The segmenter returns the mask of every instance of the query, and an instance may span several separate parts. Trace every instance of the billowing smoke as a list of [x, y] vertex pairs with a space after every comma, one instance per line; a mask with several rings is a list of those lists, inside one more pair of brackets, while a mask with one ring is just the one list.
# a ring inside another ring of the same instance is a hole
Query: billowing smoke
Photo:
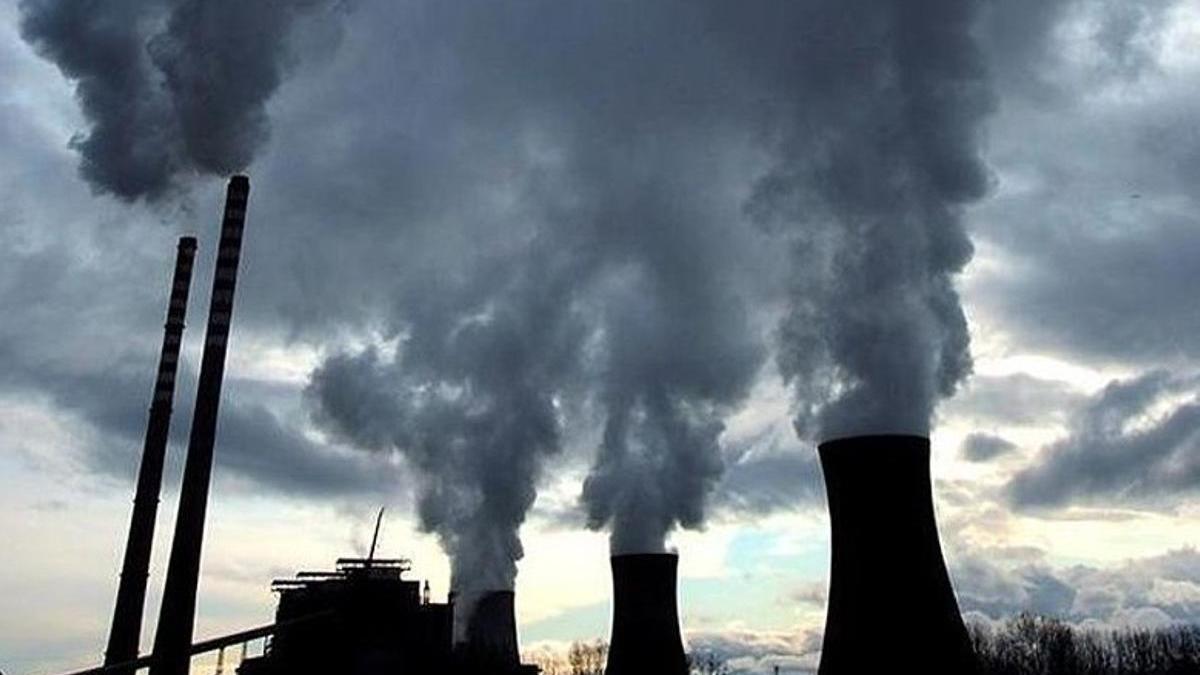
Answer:
[[23, 37], [76, 84], [76, 93], [90, 128], [70, 141], [81, 157], [81, 174], [95, 189], [128, 200], [159, 198], [178, 187], [182, 179], [198, 174], [226, 175], [246, 168], [269, 137], [269, 126], [265, 106], [281, 82], [292, 58], [288, 39], [298, 18], [322, 11], [324, 20], [336, 21], [343, 4], [337, 0], [271, 0], [260, 2], [225, 0], [21, 0], [21, 30]]
[[[428, 266], [395, 275], [395, 304], [380, 320], [398, 347], [331, 357], [314, 374], [309, 392], [321, 427], [357, 445], [400, 454], [415, 468], [421, 527], [438, 534], [450, 557], [458, 592], [511, 587], [521, 550], [519, 534], [548, 458], [597, 448], [581, 492], [589, 527], [611, 531], [613, 552], [661, 552], [672, 529], [703, 526], [710, 496], [723, 475], [722, 444], [727, 417], [743, 405], [761, 370], [775, 307], [788, 304], [781, 363], [805, 406], [828, 434], [861, 430], [926, 431], [933, 403], [969, 370], [965, 324], [951, 280], [971, 255], [956, 210], [983, 192], [987, 178], [975, 155], [976, 127], [990, 107], [989, 90], [969, 32], [979, 2], [836, 1], [756, 4], [718, 2], [564, 3], [547, 0], [529, 3], [420, 3], [396, 25], [419, 24], [398, 41], [407, 63], [405, 106], [395, 117], [421, 124], [396, 147], [420, 154], [393, 174], [396, 181], [436, 180], [394, 189], [417, 203], [405, 240]], [[794, 256], [780, 248], [764, 231], [786, 237]]]
[[616, 298], [606, 324], [607, 357], [600, 394], [606, 414], [601, 447], [582, 489], [590, 528], [611, 527], [611, 547], [614, 554], [664, 551], [667, 534], [676, 527], [697, 528], [704, 523], [708, 498], [724, 471], [720, 442], [726, 414], [744, 399], [761, 357], [744, 309], [720, 289], [721, 281], [709, 278], [707, 260], [678, 257], [671, 261], [661, 260], [649, 270], [653, 278], [638, 280]]
[[417, 512], [421, 529], [436, 534], [451, 560], [452, 588], [466, 598], [477, 598], [480, 592], [512, 589], [523, 552], [518, 532], [536, 495], [536, 485], [545, 458], [561, 450], [558, 394], [578, 366], [583, 333], [571, 279], [586, 269], [588, 261], [568, 250], [542, 251], [530, 255], [529, 267], [488, 270], [487, 285], [468, 284], [452, 289], [429, 286], [414, 292], [412, 321], [406, 325], [395, 355], [374, 348], [330, 357], [313, 374], [307, 391], [320, 426], [359, 447], [401, 454], [417, 473]]
[[[747, 309], [749, 244], [739, 206], [745, 190], [721, 186], [749, 159], [741, 113], [750, 97], [724, 97], [711, 89], [711, 77], [726, 53], [703, 37], [707, 9], [687, 2], [648, 6], [546, 2], [523, 4], [475, 3], [469, 12], [451, 2], [421, 5], [422, 33], [431, 43], [409, 54], [452, 53], [453, 67], [438, 66], [439, 85], [411, 94], [453, 123], [437, 132], [472, 140], [470, 160], [496, 172], [483, 187], [453, 169], [455, 203], [488, 202], [498, 190], [507, 198], [489, 213], [438, 219], [439, 226], [469, 230], [470, 261], [438, 257], [437, 282], [402, 281], [401, 298], [388, 320], [402, 336], [396, 361], [371, 353], [331, 358], [315, 373], [310, 390], [321, 425], [362, 446], [392, 449], [418, 467], [421, 526], [438, 534], [451, 558], [456, 591], [511, 587], [520, 549], [518, 533], [544, 462], [571, 439], [572, 460], [600, 446], [582, 493], [590, 527], [611, 530], [614, 550], [660, 551], [671, 528], [701, 526], [708, 496], [723, 473], [720, 444], [724, 417], [744, 400], [765, 356], [763, 321]], [[439, 109], [440, 82], [449, 80], [453, 106]], [[478, 265], [473, 251], [501, 251]]]
[[778, 163], [759, 184], [749, 209], [771, 229], [789, 238], [795, 250], [791, 299], [781, 330], [780, 366], [797, 393], [796, 431], [805, 437], [831, 438], [862, 433], [927, 433], [938, 398], [950, 395], [971, 369], [967, 324], [953, 280], [973, 254], [961, 221], [963, 205], [983, 196], [990, 180], [979, 156], [980, 125], [993, 106], [989, 78], [972, 32], [984, 2], [977, 0], [836, 0], [804, 4], [789, 80], [803, 93], [789, 125], [778, 130]]

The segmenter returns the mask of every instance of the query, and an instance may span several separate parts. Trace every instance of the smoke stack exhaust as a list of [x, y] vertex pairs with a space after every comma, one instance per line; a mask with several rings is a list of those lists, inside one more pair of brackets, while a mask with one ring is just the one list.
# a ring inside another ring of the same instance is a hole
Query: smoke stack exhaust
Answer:
[[208, 322], [188, 449], [163, 598], [153, 650], [156, 660], [151, 667], [151, 675], [187, 675], [194, 624], [197, 589], [208, 495], [211, 476], [218, 412], [249, 188], [249, 178], [240, 175], [230, 178], [213, 281]]
[[676, 596], [678, 555], [669, 553], [614, 555], [611, 559], [613, 578], [613, 621], [605, 675], [685, 675], [688, 671], [681, 635]]
[[[180, 237], [178, 246], [164, 329], [164, 335], [146, 430], [127, 542], [105, 658], [106, 666], [134, 660], [138, 655], [141, 630], [154, 531], [169, 433], [179, 353], [185, 321], [197, 243], [195, 237]], [[117, 675], [133, 675], [132, 667], [113, 671]]]
[[830, 590], [819, 675], [836, 675], [894, 671], [901, 664], [920, 664], [920, 671], [971, 674], [979, 671], [942, 556], [933, 506], [930, 473], [930, 439], [906, 435], [852, 436], [820, 444], [819, 453], [826, 486], [832, 529], [832, 557]]
[[476, 602], [468, 622], [465, 649], [465, 655], [472, 668], [481, 673], [501, 673], [514, 672], [520, 665], [515, 616], [514, 591], [492, 591], [486, 593]]

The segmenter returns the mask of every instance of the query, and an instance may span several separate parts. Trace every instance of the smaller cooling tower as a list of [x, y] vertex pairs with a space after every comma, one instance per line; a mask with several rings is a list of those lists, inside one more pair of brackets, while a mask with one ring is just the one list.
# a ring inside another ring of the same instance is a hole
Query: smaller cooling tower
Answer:
[[929, 439], [917, 436], [885, 435], [844, 438], [824, 443], [818, 448], [830, 507], [832, 560], [829, 598], [819, 675], [855, 675], [891, 672], [917, 672], [971, 675], [979, 671], [942, 556], [932, 500]]
[[606, 675], [685, 675], [688, 671], [681, 636], [677, 602], [677, 554], [617, 554], [611, 558], [613, 578], [613, 619]]
[[520, 663], [515, 617], [514, 591], [490, 591], [483, 594], [475, 604], [467, 624], [466, 643], [466, 657], [469, 663], [480, 672], [506, 673], [517, 669]]

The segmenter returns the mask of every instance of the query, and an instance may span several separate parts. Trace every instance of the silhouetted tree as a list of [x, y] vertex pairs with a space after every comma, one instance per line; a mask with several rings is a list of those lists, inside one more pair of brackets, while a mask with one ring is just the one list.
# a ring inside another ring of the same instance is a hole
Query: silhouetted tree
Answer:
[[687, 658], [690, 672], [694, 675], [730, 675], [731, 671], [728, 666], [725, 658], [710, 650], [697, 650], [687, 654]]
[[593, 642], [573, 642], [567, 655], [571, 675], [603, 675], [606, 664], [608, 651], [608, 643], [602, 640], [597, 640]]

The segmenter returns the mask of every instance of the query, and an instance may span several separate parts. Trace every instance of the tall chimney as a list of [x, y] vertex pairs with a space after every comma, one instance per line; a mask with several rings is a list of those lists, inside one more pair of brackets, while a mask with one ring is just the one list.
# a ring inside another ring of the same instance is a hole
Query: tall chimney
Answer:
[[183, 480], [180, 491], [178, 511], [153, 653], [156, 659], [151, 668], [151, 675], [187, 675], [195, 615], [196, 599], [207, 503], [211, 475], [218, 412], [249, 188], [249, 178], [239, 175], [229, 180], [221, 234], [213, 280], [208, 323]]
[[832, 559], [830, 588], [819, 675], [841, 675], [914, 669], [926, 672], [973, 674], [979, 671], [942, 556], [933, 506], [930, 473], [930, 439], [904, 435], [876, 435], [845, 438], [822, 443], [819, 450], [830, 510]]
[[613, 619], [606, 675], [686, 675], [688, 670], [681, 637], [676, 594], [678, 556], [670, 553], [614, 555], [611, 559], [613, 578]]
[[[197, 243], [194, 237], [184, 236], [179, 241], [156, 379], [150, 408], [118, 591], [105, 657], [106, 666], [134, 660], [138, 655], [152, 545], [171, 418], [177, 368]], [[132, 667], [113, 671], [117, 675], [133, 675]]]
[[471, 667], [481, 673], [503, 673], [514, 672], [520, 664], [515, 617], [514, 591], [491, 591], [483, 594], [475, 604], [467, 625], [465, 656]]

